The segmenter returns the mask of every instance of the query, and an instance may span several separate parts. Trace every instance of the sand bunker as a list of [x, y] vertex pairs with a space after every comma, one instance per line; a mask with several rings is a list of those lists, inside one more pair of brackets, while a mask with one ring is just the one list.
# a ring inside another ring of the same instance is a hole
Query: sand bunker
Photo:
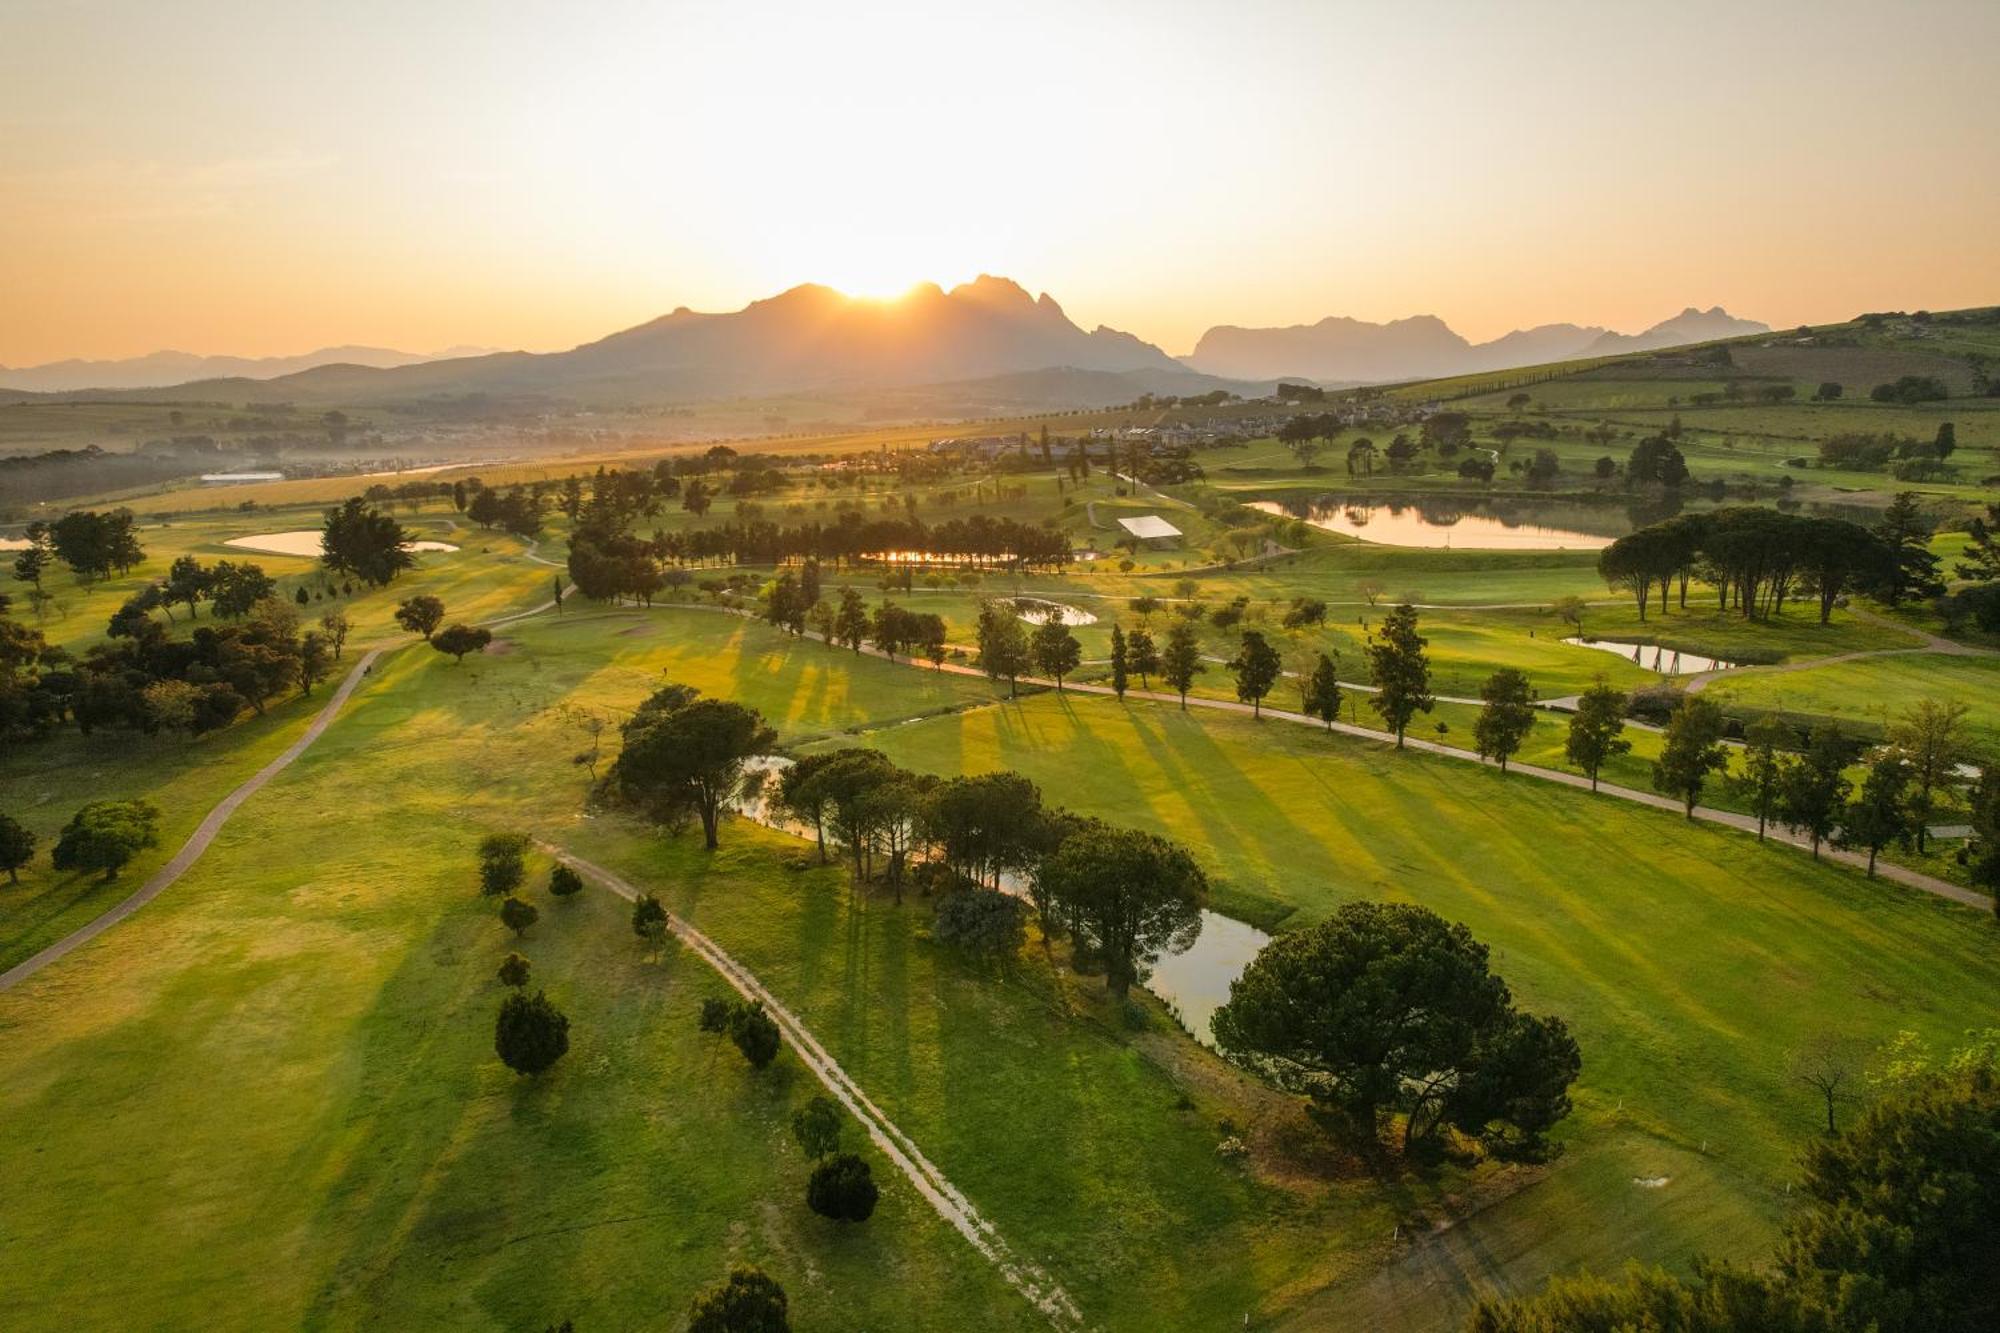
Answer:
[[[315, 529], [262, 534], [230, 539], [222, 543], [230, 547], [261, 552], [315, 558], [321, 554], [321, 532]], [[459, 547], [453, 544], [429, 540], [405, 542], [405, 549], [415, 552], [435, 551], [442, 552], [458, 551]]]

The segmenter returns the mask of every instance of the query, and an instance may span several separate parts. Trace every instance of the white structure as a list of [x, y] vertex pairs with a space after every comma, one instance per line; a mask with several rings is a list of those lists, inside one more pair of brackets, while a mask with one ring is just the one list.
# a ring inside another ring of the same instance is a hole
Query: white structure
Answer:
[[1179, 541], [1183, 533], [1158, 515], [1146, 515], [1134, 518], [1121, 518], [1116, 521], [1133, 538], [1150, 543], [1171, 544]]

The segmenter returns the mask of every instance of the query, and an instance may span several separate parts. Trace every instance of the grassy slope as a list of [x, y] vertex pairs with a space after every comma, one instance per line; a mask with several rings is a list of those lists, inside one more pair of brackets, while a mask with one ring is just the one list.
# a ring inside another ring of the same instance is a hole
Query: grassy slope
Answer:
[[[62, 1307], [74, 1322], [112, 1324], [136, 1307], [165, 1323], [343, 1326], [360, 1321], [532, 1328], [571, 1315], [583, 1326], [632, 1327], [672, 1318], [695, 1286], [746, 1257], [768, 1265], [794, 1294], [799, 1328], [937, 1326], [976, 1317], [1004, 1328], [1036, 1323], [965, 1246], [895, 1181], [869, 1227], [844, 1233], [807, 1215], [783, 1117], [810, 1089], [788, 1059], [760, 1079], [692, 1028], [696, 1004], [720, 985], [685, 955], [642, 963], [619, 904], [595, 894], [561, 906], [533, 890], [544, 915], [521, 946], [575, 1023], [571, 1056], [540, 1084], [514, 1079], [491, 1058], [492, 970], [511, 942], [470, 890], [471, 848], [490, 827], [527, 824], [624, 868], [758, 969], [1017, 1247], [1055, 1273], [1106, 1327], [1217, 1324], [1369, 1267], [1400, 1214], [1437, 1205], [1426, 1188], [1385, 1195], [1364, 1181], [1259, 1183], [1213, 1153], [1221, 1114], [1247, 1124], [1266, 1100], [1176, 1036], [1106, 1024], [1096, 984], [1052, 977], [1032, 955], [1008, 983], [974, 978], [921, 941], [922, 907], [853, 902], [837, 871], [782, 872], [773, 854], [800, 844], [738, 825], [719, 859], [577, 812], [582, 787], [555, 704], [629, 705], [666, 674], [773, 708], [793, 741], [991, 694], [983, 687], [833, 654], [718, 617], [679, 613], [542, 620], [510, 633], [514, 651], [454, 666], [412, 648], [390, 660], [318, 746], [239, 814], [185, 881], [131, 922], [0, 1001], [0, 1123], [0, 1167], [42, 1183], [9, 1217], [9, 1234], [42, 1258], [0, 1273], [0, 1311], [29, 1324]], [[236, 1294], [224, 1313], [210, 1299], [220, 1281]]]
[[[1941, 1040], [2000, 1015], [1992, 1000], [2000, 974], [1989, 923], [1967, 912], [1726, 833], [1530, 782], [1290, 727], [1181, 714], [1168, 707], [1042, 696], [1029, 703], [884, 732], [870, 739], [902, 761], [941, 772], [1017, 768], [1066, 805], [1170, 833], [1195, 847], [1217, 876], [1220, 905], [1266, 924], [1304, 924], [1360, 896], [1420, 901], [1472, 927], [1527, 1003], [1568, 1017], [1587, 1054], [1579, 1117], [1567, 1134], [1579, 1162], [1559, 1235], [1525, 1202], [1492, 1215], [1494, 1247], [1523, 1251], [1507, 1276], [1518, 1283], [1540, 1266], [1671, 1256], [1691, 1243], [1719, 1251], [1759, 1236], [1793, 1155], [1810, 1129], [1811, 1106], [1783, 1077], [1785, 1052], [1825, 1026], [1877, 1043], [1907, 1027]], [[1639, 1195], [1628, 1180], [1660, 1174], [1689, 1178], [1699, 1221], [1673, 1211], [1674, 1190]], [[1662, 1153], [1700, 1159], [1700, 1172], [1659, 1169]], [[1520, 1244], [1519, 1226], [1555, 1241], [1554, 1254]], [[1616, 1167], [1593, 1161], [1598, 1152], [1618, 1153]]]
[[1788, 672], [1752, 673], [1721, 678], [1706, 689], [1718, 702], [1851, 719], [1879, 725], [1903, 711], [1911, 700], [1928, 696], [1955, 699], [1969, 706], [1967, 722], [1977, 744], [1990, 753], [2000, 749], [2000, 657], [1963, 657], [1923, 654], [1840, 662]]

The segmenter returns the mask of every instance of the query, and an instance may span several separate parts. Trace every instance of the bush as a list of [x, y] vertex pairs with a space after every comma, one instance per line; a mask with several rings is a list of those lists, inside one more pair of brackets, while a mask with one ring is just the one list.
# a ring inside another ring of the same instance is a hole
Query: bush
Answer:
[[1011, 895], [985, 887], [970, 886], [953, 889], [937, 902], [932, 932], [939, 943], [977, 956], [1003, 959], [1012, 957], [1025, 943], [1025, 912], [1023, 903]]
[[568, 865], [559, 863], [552, 868], [548, 883], [548, 889], [551, 894], [559, 898], [566, 898], [579, 892], [584, 888], [584, 883], [579, 873]]
[[803, 1152], [817, 1160], [838, 1152], [842, 1120], [839, 1105], [824, 1095], [816, 1095], [795, 1113], [791, 1125], [794, 1137]]
[[520, 992], [509, 996], [503, 1003], [496, 1022], [495, 1049], [500, 1059], [518, 1073], [532, 1075], [545, 1071], [567, 1052], [569, 1020], [539, 991], [531, 998]]
[[634, 933], [651, 947], [657, 949], [663, 940], [667, 930], [668, 914], [657, 898], [650, 894], [643, 894], [635, 901], [632, 916], [632, 926]]
[[779, 1284], [753, 1266], [733, 1270], [727, 1280], [703, 1292], [692, 1305], [687, 1333], [789, 1333], [787, 1298]]
[[807, 1201], [812, 1210], [822, 1216], [841, 1222], [862, 1222], [872, 1216], [879, 1194], [868, 1163], [855, 1154], [843, 1153], [830, 1158], [815, 1169], [808, 1184]]
[[500, 914], [502, 921], [518, 936], [535, 923], [539, 915], [538, 910], [530, 904], [518, 898], [510, 896], [502, 904]]
[[728, 1032], [731, 1040], [751, 1065], [759, 1069], [768, 1066], [778, 1053], [782, 1042], [778, 1025], [765, 1011], [760, 1002], [746, 1005], [738, 1005], [730, 1017]]
[[1905, 375], [1890, 383], [1876, 385], [1869, 395], [1875, 402], [1910, 404], [1947, 399], [1949, 395], [1945, 386], [1934, 377]]
[[510, 894], [524, 881], [524, 854], [529, 840], [519, 833], [502, 833], [488, 836], [480, 843], [479, 851], [481, 890], [487, 896]]
[[518, 952], [511, 952], [498, 968], [498, 976], [501, 982], [509, 987], [520, 988], [525, 986], [529, 979], [531, 968], [530, 960]]
[[735, 1005], [730, 1001], [718, 998], [707, 998], [702, 1001], [698, 1021], [699, 1029], [703, 1032], [713, 1034], [726, 1033]]

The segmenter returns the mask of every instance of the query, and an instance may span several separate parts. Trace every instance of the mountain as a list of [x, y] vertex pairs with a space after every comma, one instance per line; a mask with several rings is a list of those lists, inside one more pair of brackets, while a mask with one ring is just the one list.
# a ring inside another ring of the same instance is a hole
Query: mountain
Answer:
[[490, 348], [456, 347], [426, 355], [375, 347], [350, 345], [324, 348], [300, 355], [253, 358], [222, 355], [210, 356], [167, 350], [120, 360], [69, 359], [15, 370], [0, 366], [0, 389], [30, 392], [69, 392], [93, 389], [134, 389], [166, 387], [198, 380], [229, 378], [270, 379], [330, 364], [349, 364], [374, 368], [390, 368], [450, 358], [485, 354]]
[[984, 275], [949, 291], [926, 283], [891, 301], [853, 298], [821, 285], [806, 284], [725, 314], [682, 309], [561, 353], [506, 352], [383, 368], [352, 364], [323, 365], [270, 379], [227, 378], [179, 385], [182, 396], [225, 400], [377, 403], [462, 398], [558, 400], [608, 405], [967, 382], [1060, 368], [1111, 376], [1144, 371], [1187, 382], [1189, 367], [1133, 335], [1102, 327], [1087, 332], [1071, 321], [1051, 296], [1032, 297], [1011, 280]]
[[1636, 335], [1603, 332], [1584, 352], [1585, 356], [1613, 355], [1630, 352], [1647, 351], [1725, 338], [1771, 332], [1769, 326], [1759, 322], [1732, 317], [1719, 305], [1705, 311], [1689, 306], [1679, 314]]
[[1705, 312], [1691, 308], [1634, 336], [1564, 322], [1515, 331], [1485, 343], [1471, 343], [1434, 316], [1418, 316], [1380, 324], [1332, 316], [1313, 324], [1274, 328], [1215, 327], [1206, 332], [1183, 362], [1204, 373], [1239, 379], [1304, 378], [1327, 384], [1385, 382], [1464, 374], [1591, 356], [1642, 351], [1723, 337], [1769, 332], [1765, 324], [1733, 318], [1719, 306]]

